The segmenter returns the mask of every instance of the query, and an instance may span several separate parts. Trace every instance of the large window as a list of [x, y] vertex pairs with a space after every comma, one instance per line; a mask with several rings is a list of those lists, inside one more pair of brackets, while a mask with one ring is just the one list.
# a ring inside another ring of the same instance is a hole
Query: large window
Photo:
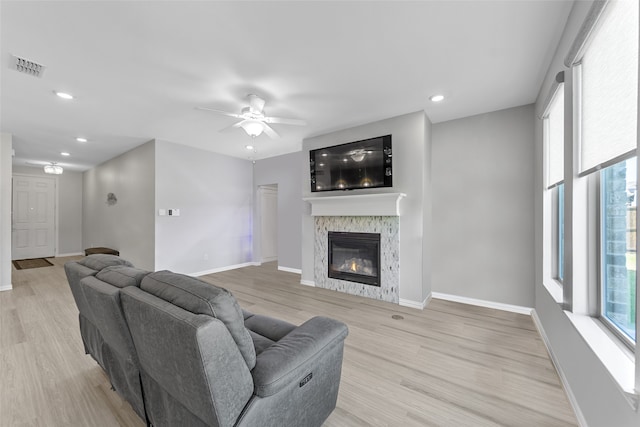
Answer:
[[542, 196], [542, 240], [543, 257], [541, 261], [543, 284], [550, 297], [555, 300], [624, 392], [630, 396], [640, 388], [640, 366], [638, 357], [637, 334], [640, 322], [636, 309], [640, 299], [637, 293], [637, 250], [637, 185], [639, 178], [638, 115], [640, 2], [636, 0], [605, 0], [591, 2], [583, 24], [566, 53], [563, 68], [557, 69], [541, 110], [543, 145], [544, 188]]
[[603, 169], [601, 173], [601, 251], [601, 317], [610, 326], [621, 333], [623, 340], [636, 342], [636, 194], [637, 161], [635, 157]]
[[[579, 94], [580, 108], [575, 116], [580, 124], [579, 141], [579, 176], [591, 183], [600, 182], [599, 205], [593, 210], [599, 213], [600, 246], [596, 250], [600, 265], [600, 273], [597, 281], [600, 319], [633, 348], [636, 340], [636, 251], [635, 235], [637, 164], [635, 155], [637, 143], [638, 69], [638, 1], [613, 1], [608, 3], [586, 46], [582, 58], [576, 65], [576, 81], [574, 86]], [[572, 283], [574, 295], [577, 287], [585, 284]], [[580, 200], [580, 195], [573, 194], [573, 201]], [[584, 205], [595, 202], [587, 197]], [[589, 242], [597, 241], [589, 238]]]
[[551, 205], [554, 229], [551, 235], [551, 244], [554, 249], [550, 251], [552, 258], [552, 274], [555, 279], [562, 282], [564, 273], [564, 189], [563, 181], [564, 177], [564, 84], [560, 83], [557, 87], [550, 101], [544, 117], [545, 137], [545, 144], [547, 155], [547, 191], [551, 191], [551, 196], [554, 200]]

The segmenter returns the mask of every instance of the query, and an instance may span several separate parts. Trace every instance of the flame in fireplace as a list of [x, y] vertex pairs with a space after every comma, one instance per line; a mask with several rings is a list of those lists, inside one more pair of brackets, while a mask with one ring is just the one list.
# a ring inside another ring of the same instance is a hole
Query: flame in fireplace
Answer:
[[352, 261], [351, 268], [350, 268], [353, 272], [357, 272], [357, 265], [355, 261], [356, 260]]

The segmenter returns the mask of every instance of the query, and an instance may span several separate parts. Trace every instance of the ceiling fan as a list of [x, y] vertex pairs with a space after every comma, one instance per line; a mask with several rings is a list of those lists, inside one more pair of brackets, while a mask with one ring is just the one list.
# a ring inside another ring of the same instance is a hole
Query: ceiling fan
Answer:
[[254, 138], [258, 136], [263, 132], [271, 138], [278, 138], [279, 136], [269, 124], [282, 124], [303, 126], [307, 123], [303, 120], [267, 116], [264, 111], [265, 100], [254, 94], [248, 94], [249, 106], [242, 109], [240, 114], [232, 113], [220, 110], [204, 107], [197, 107], [198, 109], [215, 112], [221, 114], [240, 119], [242, 120], [232, 125], [220, 130], [220, 132], [223, 132], [238, 128], [244, 129], [247, 134]]

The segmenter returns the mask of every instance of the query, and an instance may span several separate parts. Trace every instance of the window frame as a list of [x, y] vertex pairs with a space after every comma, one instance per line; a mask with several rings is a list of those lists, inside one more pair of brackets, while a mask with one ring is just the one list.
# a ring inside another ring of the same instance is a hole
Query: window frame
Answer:
[[[560, 181], [555, 188], [555, 193], [553, 197], [555, 201], [555, 209], [553, 213], [554, 219], [556, 223], [554, 229], [556, 236], [554, 240], [554, 249], [555, 253], [554, 258], [556, 264], [553, 271], [554, 271], [555, 280], [562, 284], [564, 281], [564, 181]], [[562, 244], [562, 251], [560, 248]]]
[[[636, 327], [636, 341], [634, 341], [628, 336], [614, 323], [604, 313], [604, 305], [605, 301], [603, 293], [604, 293], [605, 281], [603, 263], [603, 248], [605, 227], [603, 225], [604, 211], [603, 194], [603, 186], [602, 188], [604, 170], [609, 167], [636, 157], [636, 150], [619, 157], [625, 157], [616, 163], [610, 164], [610, 161], [603, 163], [608, 165], [600, 167], [597, 173], [594, 174], [594, 178], [590, 185], [595, 187], [595, 208], [593, 211], [596, 217], [596, 225], [597, 229], [595, 230], [596, 244], [595, 250], [596, 254], [597, 275], [596, 286], [597, 304], [594, 316], [597, 320], [623, 344], [631, 351], [635, 353], [637, 346], [637, 340], [638, 332]], [[636, 170], [636, 181], [638, 177], [638, 170]], [[638, 281], [636, 276], [636, 293]], [[636, 325], [638, 315], [636, 310]]]
[[[638, 314], [636, 310], [636, 338], [635, 342], [604, 315], [604, 281], [603, 254], [604, 229], [603, 225], [602, 174], [604, 169], [637, 156], [638, 152], [637, 138], [640, 132], [636, 133], [636, 148], [619, 155], [581, 172], [582, 119], [584, 92], [582, 81], [583, 66], [582, 58], [589, 48], [589, 41], [585, 40], [573, 62], [569, 64], [571, 77], [566, 84], [570, 85], [565, 93], [572, 92], [570, 103], [572, 112], [565, 111], [565, 118], [569, 113], [573, 120], [572, 127], [573, 141], [564, 141], [565, 147], [570, 143], [574, 149], [573, 172], [575, 176], [573, 183], [582, 182], [586, 185], [586, 192], [577, 194], [572, 191], [570, 203], [584, 203], [587, 214], [587, 246], [586, 265], [579, 264], [579, 268], [586, 268], [586, 283], [574, 283], [573, 276], [569, 281], [569, 288], [563, 287], [563, 291], [569, 291], [571, 300], [576, 292], [584, 295], [582, 307], [567, 306], [568, 311], [584, 312], [598, 322], [617, 344], [634, 353], [637, 347], [638, 325]], [[597, 9], [597, 20], [606, 16], [606, 4]], [[579, 274], [572, 259], [571, 274]], [[640, 182], [640, 169], [636, 168], [636, 182]], [[597, 21], [592, 30], [596, 30], [598, 26]], [[636, 293], [638, 286], [638, 280], [636, 276]], [[568, 167], [565, 162], [565, 177]], [[568, 219], [573, 222], [575, 217]], [[568, 244], [576, 245], [573, 241]], [[587, 38], [594, 35], [594, 31]], [[578, 237], [571, 235], [571, 239]]]
[[[564, 264], [563, 259], [564, 249], [561, 254], [560, 247], [560, 214], [561, 210], [560, 195], [560, 188], [564, 188], [564, 181], [561, 181], [546, 190], [550, 192], [551, 229], [551, 251], [549, 252], [551, 257], [551, 271], [552, 279], [558, 283], [562, 288], [563, 284], [563, 276], [560, 275], [560, 263]], [[562, 205], [562, 212], [564, 215], [564, 208]], [[562, 272], [564, 274], [564, 267]]]
[[558, 100], [558, 95], [562, 92], [564, 105], [565, 85], [564, 72], [559, 72], [556, 76], [554, 83], [545, 102], [545, 107], [541, 118], [543, 126], [543, 143], [545, 156], [544, 191], [548, 193], [548, 203], [545, 203], [545, 209], [549, 209], [550, 215], [550, 251], [544, 250], [550, 258], [550, 278], [562, 289], [564, 280], [559, 277], [560, 256], [559, 245], [559, 215], [560, 209], [558, 197], [559, 187], [564, 185], [564, 179], [550, 184], [551, 151], [551, 122], [550, 115], [555, 102]]

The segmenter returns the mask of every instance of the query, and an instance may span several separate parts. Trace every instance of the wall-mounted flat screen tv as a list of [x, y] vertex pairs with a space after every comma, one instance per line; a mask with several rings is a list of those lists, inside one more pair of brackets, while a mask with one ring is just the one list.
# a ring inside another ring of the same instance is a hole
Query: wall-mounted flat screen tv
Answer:
[[319, 149], [310, 150], [310, 176], [312, 192], [361, 189], [365, 188], [392, 187], [392, 140], [391, 135], [378, 137]]

